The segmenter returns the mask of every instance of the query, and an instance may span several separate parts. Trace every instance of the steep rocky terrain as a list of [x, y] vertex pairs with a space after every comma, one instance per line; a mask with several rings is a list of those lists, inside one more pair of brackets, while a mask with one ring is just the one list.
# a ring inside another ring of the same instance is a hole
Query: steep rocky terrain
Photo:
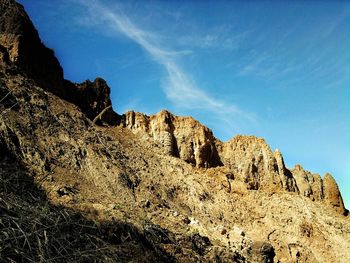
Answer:
[[236, 182], [230, 186], [233, 190], [244, 193], [248, 190], [258, 190], [272, 193], [284, 191], [297, 193], [310, 198], [314, 201], [322, 201], [326, 204], [330, 204], [339, 214], [347, 214], [336, 182], [330, 174], [325, 175], [324, 180], [317, 174], [313, 174], [302, 169], [298, 164], [294, 169], [290, 170], [285, 166], [283, 157], [279, 150], [273, 152], [263, 139], [252, 136], [245, 136], [239, 135], [224, 143], [214, 137], [212, 131], [191, 117], [183, 117], [175, 116], [168, 111], [164, 110], [151, 116], [131, 111], [121, 115], [118, 122], [119, 126], [128, 128], [134, 133], [141, 136], [143, 140], [153, 141], [166, 155], [177, 157], [198, 168], [206, 168], [224, 166], [227, 170], [227, 178]]
[[285, 166], [282, 155], [278, 150], [272, 151], [263, 139], [240, 135], [225, 143], [215, 138], [209, 129], [190, 117], [178, 117], [166, 111], [150, 116], [140, 113], [130, 112], [120, 115], [113, 112], [109, 95], [110, 89], [102, 78], [78, 84], [64, 79], [62, 70], [54, 54], [41, 43], [38, 34], [23, 8], [12, 0], [0, 0], [0, 252], [0, 261], [5, 262], [195, 262], [350, 262], [350, 221], [335, 180], [328, 173], [325, 177], [305, 171], [299, 164], [290, 170]]
[[197, 167], [203, 167], [207, 168], [222, 165], [216, 147], [216, 143], [217, 141], [213, 135], [211, 130], [201, 124], [197, 121], [190, 117], [180, 117], [172, 115], [169, 111], [164, 110], [153, 116], [148, 116], [142, 113], [128, 112], [124, 115], [121, 116], [119, 124], [130, 129], [136, 133], [140, 132], [144, 135], [146, 135], [145, 139], [151, 139], [160, 144], [166, 154], [180, 158], [188, 163], [190, 163]]

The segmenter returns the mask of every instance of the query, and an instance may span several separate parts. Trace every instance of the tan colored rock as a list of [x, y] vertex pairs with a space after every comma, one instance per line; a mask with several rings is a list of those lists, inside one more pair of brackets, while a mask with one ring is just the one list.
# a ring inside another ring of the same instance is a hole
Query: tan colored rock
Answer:
[[341, 214], [345, 214], [346, 212], [340, 192], [337, 183], [331, 175], [327, 173], [322, 180], [321, 176], [318, 174], [313, 174], [310, 172], [303, 169], [301, 165], [297, 164], [292, 171], [292, 173], [296, 181], [301, 195], [308, 197], [314, 201], [323, 201], [329, 204], [336, 211]]
[[[98, 222], [106, 222], [120, 220], [131, 222], [141, 229], [151, 222], [165, 230], [158, 231], [152, 228], [151, 241], [176, 257], [177, 262], [191, 262], [202, 259], [206, 262], [212, 262], [216, 259], [225, 262], [239, 261], [248, 262], [270, 260], [274, 257], [275, 262], [346, 262], [350, 255], [350, 224], [348, 219], [336, 215], [330, 207], [295, 194], [280, 190], [270, 194], [273, 189], [266, 181], [272, 175], [263, 166], [272, 167], [273, 177], [279, 185], [279, 189], [283, 189], [283, 183], [280, 177], [278, 163], [273, 153], [262, 139], [242, 136], [230, 146], [236, 146], [238, 154], [230, 148], [227, 152], [229, 160], [241, 161], [248, 167], [253, 168], [252, 163], [258, 167], [258, 171], [265, 172], [259, 179], [260, 188], [256, 191], [237, 192], [229, 190], [231, 184], [234, 188], [240, 176], [227, 167], [219, 167], [208, 169], [196, 169], [187, 164], [183, 160], [165, 155], [154, 143], [133, 134], [129, 128], [89, 126], [85, 116], [79, 108], [69, 103], [61, 103], [57, 97], [28, 81], [26, 77], [16, 76], [15, 80], [5, 78], [0, 90], [4, 95], [11, 91], [18, 100], [19, 108], [10, 110], [0, 118], [0, 146], [4, 145], [11, 153], [21, 159], [26, 168], [48, 195], [50, 201], [82, 213]], [[141, 114], [130, 114], [130, 125], [145, 128], [148, 132], [152, 129], [144, 124], [137, 126], [137, 122], [151, 123], [150, 119]], [[199, 237], [195, 244], [198, 248], [201, 240], [209, 240], [211, 244], [200, 253], [193, 248], [192, 236]], [[55, 194], [68, 185], [78, 189], [71, 194], [60, 196]], [[258, 162], [249, 163], [249, 159], [258, 155], [261, 148], [270, 159], [264, 157]], [[32, 94], [30, 101], [23, 100], [23, 94]], [[242, 147], [254, 154], [246, 158]], [[234, 234], [236, 225], [242, 230], [239, 234]], [[161, 130], [153, 129], [156, 134], [166, 128], [166, 124]], [[167, 237], [173, 236], [175, 241], [168, 241]], [[128, 258], [139, 260], [131, 255], [124, 255]], [[8, 108], [1, 102], [1, 110]], [[147, 209], [144, 205], [145, 201], [149, 200]]]
[[256, 190], [263, 190], [273, 192], [284, 190], [292, 192], [297, 192], [298, 190], [294, 179], [289, 170], [285, 167], [282, 156], [278, 150], [274, 154], [263, 139], [252, 136], [244, 136], [240, 135], [223, 144], [220, 148], [219, 154], [224, 165], [232, 171], [235, 177], [246, 183], [247, 189]]
[[324, 199], [323, 191], [322, 186], [322, 180], [320, 175], [318, 174], [312, 174], [311, 172], [305, 171], [301, 165], [297, 164], [291, 171], [295, 179], [301, 195], [311, 198], [314, 202], [316, 200], [320, 200]]
[[323, 181], [323, 189], [325, 201], [333, 207], [338, 213], [343, 214], [345, 213], [344, 203], [343, 202], [338, 186], [331, 174], [328, 173], [324, 176]]
[[146, 133], [148, 133], [149, 121], [149, 116], [145, 115], [145, 114], [132, 111], [129, 111], [131, 112], [127, 112], [123, 117], [124, 117], [124, 125], [130, 129], [134, 131], [142, 131]]
[[187, 162], [192, 164], [197, 167], [214, 167], [222, 164], [221, 163], [216, 148], [216, 140], [212, 133], [212, 131], [195, 120], [191, 117], [182, 117], [176, 116], [165, 110], [163, 110], [155, 115], [148, 116], [142, 113], [128, 112], [124, 115], [122, 117], [120, 124], [130, 129], [135, 133], [142, 133], [148, 136], [161, 145], [166, 153], [172, 156], [178, 157]]
[[299, 192], [297, 184], [290, 170], [286, 168], [282, 154], [277, 148], [274, 153], [274, 156], [276, 160], [277, 164], [278, 170], [282, 184], [284, 190], [294, 192]]

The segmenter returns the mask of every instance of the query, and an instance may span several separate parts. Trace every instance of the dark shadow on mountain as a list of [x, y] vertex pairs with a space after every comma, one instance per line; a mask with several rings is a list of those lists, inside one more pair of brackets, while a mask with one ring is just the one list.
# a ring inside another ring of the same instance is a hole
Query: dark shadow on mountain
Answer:
[[141, 230], [126, 222], [114, 221], [100, 224], [86, 219], [80, 214], [69, 209], [52, 205], [48, 200], [44, 191], [39, 188], [23, 165], [8, 150], [5, 143], [0, 139], [0, 262], [131, 262], [174, 262], [174, 257], [160, 247], [161, 241], [153, 239], [158, 236], [150, 235], [148, 230]]

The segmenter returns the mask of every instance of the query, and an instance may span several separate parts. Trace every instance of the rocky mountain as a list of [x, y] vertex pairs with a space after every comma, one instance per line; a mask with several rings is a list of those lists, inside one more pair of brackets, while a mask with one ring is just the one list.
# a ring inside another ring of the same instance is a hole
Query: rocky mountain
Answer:
[[252, 136], [245, 136], [239, 135], [224, 143], [214, 137], [212, 131], [191, 117], [183, 117], [175, 116], [168, 111], [164, 110], [151, 116], [131, 111], [119, 117], [118, 125], [129, 129], [134, 133], [139, 135], [144, 140], [155, 142], [167, 155], [177, 157], [198, 168], [225, 167], [231, 179], [236, 181], [230, 188], [243, 193], [249, 190], [258, 190], [273, 193], [284, 191], [293, 192], [330, 205], [340, 214], [347, 214], [339, 189], [333, 177], [328, 173], [323, 179], [317, 174], [313, 174], [304, 170], [299, 164], [291, 171], [285, 166], [282, 154], [277, 149], [274, 153], [263, 139]]
[[128, 112], [120, 117], [119, 125], [130, 129], [136, 133], [141, 133], [145, 139], [151, 139], [159, 144], [166, 154], [179, 158], [197, 167], [208, 168], [222, 165], [217, 149], [216, 144], [218, 142], [213, 135], [212, 131], [195, 120], [191, 117], [178, 117], [165, 110], [164, 110], [153, 116], [148, 116], [142, 113]]
[[277, 150], [273, 152], [262, 138], [238, 135], [226, 143], [215, 138], [211, 130], [192, 118], [176, 116], [165, 110], [150, 116], [134, 112], [118, 114], [113, 111], [110, 98], [110, 88], [102, 78], [78, 84], [64, 79], [62, 69], [52, 50], [45, 47], [23, 7], [13, 0], [0, 0], [0, 238], [0, 262], [278, 262], [350, 262], [350, 221], [335, 179], [329, 173], [323, 177], [304, 170], [299, 164], [290, 170], [285, 166], [282, 154]]

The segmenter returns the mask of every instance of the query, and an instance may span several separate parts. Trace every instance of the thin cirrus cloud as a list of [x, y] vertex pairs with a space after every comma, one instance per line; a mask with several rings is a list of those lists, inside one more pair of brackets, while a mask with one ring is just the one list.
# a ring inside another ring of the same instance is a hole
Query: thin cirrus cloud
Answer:
[[89, 18], [84, 20], [85, 25], [90, 20], [96, 25], [96, 19], [101, 23], [106, 25], [116, 33], [122, 34], [141, 46], [151, 57], [155, 61], [165, 69], [167, 75], [163, 85], [163, 89], [167, 97], [175, 106], [190, 110], [201, 109], [207, 110], [215, 114], [225, 122], [229, 122], [228, 118], [237, 117], [255, 121], [255, 119], [253, 115], [242, 110], [236, 105], [230, 104], [218, 99], [213, 98], [205, 91], [197, 86], [188, 73], [183, 70], [177, 61], [179, 56], [192, 52], [187, 50], [183, 51], [174, 51], [164, 48], [159, 42], [159, 36], [151, 32], [143, 30], [133, 22], [129, 18], [126, 14], [122, 12], [118, 6], [114, 6], [114, 10], [98, 1], [78, 1], [78, 3], [88, 8], [90, 14], [94, 19]]

